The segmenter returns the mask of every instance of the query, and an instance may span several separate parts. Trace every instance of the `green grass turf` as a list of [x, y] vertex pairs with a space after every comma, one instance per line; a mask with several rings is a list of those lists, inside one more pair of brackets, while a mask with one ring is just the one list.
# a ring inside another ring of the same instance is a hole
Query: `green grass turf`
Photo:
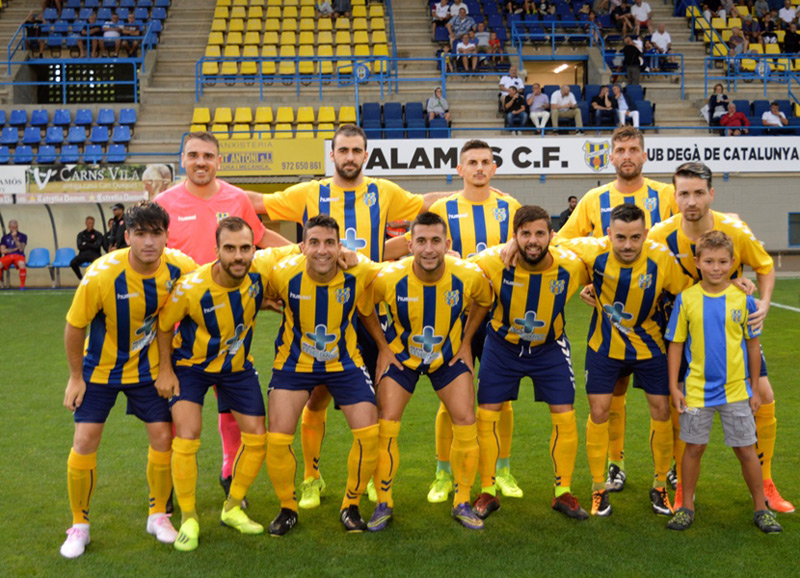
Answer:
[[[433, 424], [438, 400], [424, 378], [405, 414], [400, 438], [401, 464], [395, 483], [395, 521], [382, 534], [345, 535], [337, 519], [346, 476], [345, 465], [351, 439], [342, 416], [331, 409], [321, 468], [330, 488], [319, 509], [301, 512], [300, 525], [283, 539], [240, 535], [217, 522], [223, 498], [217, 480], [221, 458], [214, 399], [210, 394], [204, 413], [206, 428], [199, 456], [198, 508], [201, 520], [201, 546], [192, 554], [179, 553], [146, 535], [147, 489], [144, 475], [147, 443], [144, 429], [135, 419], [124, 415], [124, 401], [119, 401], [109, 419], [99, 454], [98, 485], [92, 504], [92, 542], [83, 558], [68, 561], [57, 552], [70, 521], [64, 473], [73, 430], [71, 415], [61, 405], [68, 374], [61, 335], [72, 292], [0, 293], [0, 318], [3, 326], [2, 385], [0, 392], [4, 434], [0, 440], [3, 490], [0, 505], [4, 530], [0, 546], [0, 573], [4, 576], [238, 576], [259, 574], [279, 576], [446, 575], [494, 573], [501, 575], [561, 574], [641, 576], [646, 575], [795, 575], [800, 547], [800, 514], [780, 515], [784, 535], [763, 536], [753, 525], [750, 499], [733, 453], [724, 447], [718, 423], [703, 462], [694, 527], [682, 534], [665, 530], [666, 518], [653, 515], [647, 496], [653, 467], [647, 443], [649, 417], [641, 391], [630, 394], [626, 450], [628, 483], [624, 493], [612, 495], [613, 516], [576, 523], [550, 510], [552, 471], [547, 449], [551, 426], [546, 406], [534, 403], [530, 382], [524, 382], [515, 415], [512, 469], [526, 493], [523, 500], [503, 499], [501, 510], [490, 518], [483, 532], [466, 531], [450, 518], [450, 504], [428, 504], [425, 497], [434, 472]], [[800, 313], [772, 308], [763, 339], [778, 404], [778, 444], [772, 472], [784, 496], [800, 506], [797, 473], [800, 469], [800, 394], [796, 385]], [[588, 510], [590, 481], [584, 446], [587, 411], [582, 374], [589, 311], [577, 298], [569, 305], [567, 318], [578, 378], [576, 402], [580, 442], [572, 489]], [[278, 316], [264, 312], [257, 327], [254, 351], [264, 388], [268, 384]], [[278, 504], [264, 470], [249, 493], [252, 518], [266, 525], [277, 512]], [[778, 281], [774, 301], [800, 307], [800, 280]], [[362, 504], [365, 517], [373, 510], [365, 498]]]

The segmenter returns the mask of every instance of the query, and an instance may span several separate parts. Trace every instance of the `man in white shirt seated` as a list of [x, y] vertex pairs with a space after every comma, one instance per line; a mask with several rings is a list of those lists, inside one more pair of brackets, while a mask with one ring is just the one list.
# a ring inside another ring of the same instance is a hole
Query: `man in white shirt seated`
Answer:
[[651, 41], [660, 53], [665, 54], [671, 52], [671, 35], [666, 31], [664, 23], [659, 23], [656, 32], [651, 35]]
[[789, 25], [796, 19], [797, 15], [797, 9], [792, 5], [791, 0], [785, 0], [784, 7], [780, 9], [778, 13], [778, 17], [780, 21], [781, 29], [788, 29]]
[[433, 6], [431, 10], [432, 20], [432, 26], [431, 30], [432, 38], [435, 38], [436, 29], [440, 27], [445, 27], [451, 18], [450, 10], [451, 6], [448, 0], [442, 0]]
[[459, 16], [459, 12], [462, 8], [466, 10], [467, 16], [469, 13], [469, 7], [461, 0], [453, 0], [453, 2], [450, 6], [450, 13], [451, 17]]
[[616, 112], [617, 116], [618, 125], [625, 125], [629, 118], [632, 122], [634, 127], [639, 127], [639, 113], [636, 109], [633, 101], [627, 101], [619, 85], [613, 85], [612, 90], [612, 99], [613, 107]]
[[561, 85], [560, 90], [553, 93], [550, 100], [551, 116], [553, 127], [557, 129], [559, 126], [559, 118], [570, 118], [574, 119], [578, 135], [582, 133], [583, 122], [581, 110], [577, 106], [577, 102], [574, 95], [571, 93], [569, 85]]
[[510, 66], [508, 74], [500, 78], [498, 89], [498, 112], [504, 112], [503, 103], [504, 97], [508, 94], [510, 86], [514, 86], [520, 94], [524, 91], [524, 81], [518, 75], [518, 70], [516, 66]]
[[[763, 127], [782, 127], [788, 125], [788, 120], [783, 112], [779, 110], [779, 105], [777, 101], [772, 101], [770, 110], [763, 113], [761, 118]], [[764, 134], [770, 135], [785, 134], [784, 131], [773, 128], [764, 129]]]
[[646, 28], [652, 35], [652, 21], [650, 17], [652, 11], [650, 5], [642, 0], [635, 0], [635, 4], [631, 6], [631, 15], [633, 16], [635, 24], [634, 29], [634, 34], [639, 35], [642, 27]]

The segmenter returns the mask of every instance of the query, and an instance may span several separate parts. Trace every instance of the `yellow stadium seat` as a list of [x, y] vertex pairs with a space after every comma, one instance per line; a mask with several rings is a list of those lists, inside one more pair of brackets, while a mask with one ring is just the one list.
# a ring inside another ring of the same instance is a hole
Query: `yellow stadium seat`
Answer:
[[276, 7], [274, 6], [280, 7], [282, 4], [282, 0], [267, 0], [267, 6], [270, 7]]
[[304, 6], [300, 8], [299, 16], [302, 20], [307, 18], [314, 19], [315, 17], [315, 11], [313, 6]]
[[776, 30], [775, 33], [777, 37], [777, 42], [782, 45], [784, 41], [786, 30]]
[[723, 42], [728, 43], [729, 40], [732, 35], [732, 31], [730, 30], [723, 30], [722, 33], [721, 37]]
[[301, 18], [299, 22], [299, 29], [302, 33], [302, 31], [306, 31], [315, 32], [315, 23], [314, 19], [306, 18]]
[[318, 123], [335, 123], [336, 117], [335, 110], [333, 106], [320, 106], [318, 112], [318, 117], [317, 119]]
[[800, 0], [792, 0], [791, 2], [793, 6], [799, 6], [800, 4]]
[[190, 132], [206, 132], [207, 130], [207, 125], [203, 124], [193, 124], [191, 125], [190, 126]]
[[244, 46], [251, 45], [255, 45], [257, 46], [261, 44], [261, 38], [259, 32], [251, 31], [246, 33], [244, 37]]
[[317, 33], [317, 45], [328, 45], [333, 44], [333, 37], [331, 31], [325, 31]]
[[251, 7], [256, 6], [264, 8], [265, 4], [265, 0], [250, 0], [250, 3], [249, 3]]
[[221, 6], [215, 7], [214, 19], [222, 19], [224, 20], [229, 18], [229, 11], [227, 7]]
[[336, 24], [335, 26], [336, 30], [350, 30], [350, 23], [349, 19], [344, 17], [341, 17], [336, 20]]
[[353, 29], [354, 31], [358, 30], [362, 30], [366, 31], [367, 29], [367, 22], [366, 18], [354, 18], [353, 21]]
[[252, 110], [248, 107], [237, 107], [234, 113], [233, 124], [251, 124], [253, 120]]
[[279, 19], [282, 17], [281, 8], [278, 6], [271, 6], [267, 8], [266, 15], [267, 19]]
[[268, 125], [273, 123], [273, 115], [272, 108], [268, 106], [260, 106], [256, 108], [254, 123], [258, 125]]
[[340, 74], [352, 74], [352, 60], [348, 57], [352, 57], [352, 51], [350, 45], [337, 45], [335, 55], [337, 58], [336, 66]]
[[232, 4], [231, 0], [217, 0], [216, 5], [216, 6], [229, 8]]
[[235, 31], [236, 32], [244, 32], [244, 20], [237, 18], [235, 19], [230, 19], [229, 24], [228, 31], [231, 32]]
[[293, 124], [295, 121], [294, 109], [290, 106], [281, 106], [277, 108], [275, 119], [275, 123], [286, 123]]
[[360, 6], [356, 6], [354, 5], [352, 9], [352, 14], [351, 14], [353, 18], [367, 18], [367, 12], [366, 7], [362, 5]]
[[304, 45], [308, 45], [313, 46], [315, 43], [315, 34], [311, 31], [300, 31], [298, 38], [298, 43], [301, 47]]
[[297, 125], [296, 138], [301, 139], [311, 139], [315, 137], [313, 125], [308, 123], [302, 123]]
[[191, 124], [201, 124], [208, 125], [211, 121], [210, 110], [206, 107], [199, 107], [194, 109]]
[[263, 39], [263, 45], [277, 45], [279, 41], [279, 34], [275, 31], [264, 32]]
[[367, 60], [361, 63], [371, 72], [373, 71], [373, 63], [368, 59], [371, 55], [369, 45], [359, 44], [354, 47], [354, 55], [357, 61], [360, 58]]
[[242, 54], [238, 45], [232, 45], [230, 44], [225, 46], [223, 56], [227, 58], [237, 58]]
[[710, 28], [708, 21], [704, 18], [702, 16], [695, 19], [695, 30], [702, 29], [702, 30], [706, 30]]
[[208, 43], [210, 45], [220, 45], [224, 44], [224, 37], [221, 31], [214, 31], [209, 34]]
[[711, 23], [712, 27], [716, 30], [723, 30], [728, 28], [725, 18], [720, 18], [716, 17], [711, 19]]
[[267, 18], [265, 25], [265, 31], [272, 31], [276, 32], [280, 31], [281, 23], [281, 19], [273, 19]]
[[370, 40], [368, 34], [365, 30], [361, 30], [353, 32], [353, 43], [357, 45], [360, 44], [369, 44]]
[[246, 11], [245, 7], [241, 6], [234, 6], [230, 12], [230, 19], [246, 19]]
[[700, 7], [694, 6], [690, 6], [686, 8], [686, 12], [685, 14], [687, 19], [691, 19], [693, 15], [697, 18], [698, 18], [702, 17], [702, 13], [699, 8]]
[[[250, 57], [254, 60], [246, 61], [241, 62], [241, 74], [247, 76], [255, 76], [258, 72], [257, 64], [258, 52], [258, 47], [255, 45], [245, 45], [242, 54], [245, 57]], [[253, 122], [251, 121], [239, 121], [235, 119], [234, 122]], [[239, 109], [237, 107], [237, 118]], [[249, 111], [249, 108], [243, 109]]]
[[285, 31], [281, 33], [280, 40], [280, 46], [289, 45], [294, 46], [297, 42], [296, 35], [294, 31]]
[[356, 123], [356, 112], [355, 107], [351, 106], [343, 106], [339, 108], [339, 124]]
[[263, 19], [263, 8], [260, 6], [251, 5], [248, 10], [247, 15], [248, 18], [252, 18]]
[[232, 4], [234, 5], [232, 6], [247, 6], [248, 4], [248, 0], [233, 0]]
[[384, 30], [373, 31], [371, 37], [373, 44], [387, 44], [387, 38], [386, 34]]
[[208, 76], [214, 76], [219, 74], [219, 62], [203, 62], [201, 71], [203, 75]]
[[259, 32], [263, 29], [263, 24], [261, 19], [251, 18], [246, 21], [246, 32]]
[[332, 139], [335, 133], [334, 126], [332, 123], [319, 123], [317, 129], [317, 137], [319, 138]]
[[341, 30], [337, 30], [335, 37], [335, 42], [337, 45], [344, 44], [351, 45], [351, 36], [349, 31]]
[[372, 18], [370, 21], [370, 28], [372, 31], [381, 30], [386, 30], [385, 24], [385, 20], [382, 18]]
[[267, 124], [255, 124], [253, 131], [253, 138], [260, 140], [267, 140], [272, 138], [271, 127]]
[[211, 127], [211, 131], [218, 140], [229, 140], [228, 126], [223, 124], [213, 124]]
[[298, 56], [306, 58], [306, 60], [300, 60], [298, 64], [298, 70], [301, 75], [314, 75], [314, 62], [313, 57], [315, 56], [314, 51], [314, 47], [310, 45], [301, 45], [298, 52]]
[[284, 18], [282, 21], [281, 30], [286, 31], [296, 31], [298, 28], [297, 20], [293, 18]]
[[236, 31], [234, 32], [228, 32], [226, 39], [226, 45], [241, 45], [243, 42], [243, 36], [241, 32]]
[[[791, 62], [792, 67], [792, 71], [796, 71], [800, 70], [800, 60], [796, 59], [792, 59]], [[795, 116], [800, 116], [800, 113], [797, 112], [797, 107], [796, 110]], [[795, 106], [798, 107], [797, 103]]]
[[[728, 48], [726, 44], [720, 43], [715, 43], [713, 52], [713, 56], [718, 57], [724, 57], [728, 55]], [[726, 31], [729, 33], [731, 31]]]
[[728, 18], [727, 24], [726, 28], [730, 29], [735, 28], [741, 28], [742, 24], [742, 22], [741, 18], [737, 18], [733, 17], [735, 18]]
[[[389, 57], [388, 46], [384, 44], [378, 44], [373, 47], [373, 57]], [[386, 73], [388, 70], [388, 62], [384, 61], [379, 62], [375, 62], [373, 65], [373, 72], [381, 72]]]
[[326, 19], [320, 19], [317, 23], [317, 32], [326, 31], [332, 31], [333, 28], [331, 19], [324, 18]]
[[238, 75], [239, 71], [238, 64], [237, 62], [223, 61], [221, 67], [220, 74], [226, 76], [234, 76]]
[[313, 107], [309, 106], [301, 106], [297, 108], [296, 123], [315, 123], [315, 115]]
[[298, 18], [298, 10], [296, 6], [289, 6], [285, 5], [283, 12], [283, 19], [289, 18], [296, 19]]
[[379, 4], [371, 4], [369, 8], [369, 14], [370, 18], [384, 18], [384, 9], [383, 5]]
[[232, 131], [231, 138], [233, 140], [249, 140], [251, 137], [250, 129], [249, 125], [245, 124], [235, 124]]
[[750, 10], [748, 6], [744, 5], [737, 5], [736, 8], [739, 14], [740, 18], [744, 18], [746, 16], [750, 14]]
[[300, 3], [296, 0], [283, 0], [283, 5], [284, 7], [291, 6], [297, 7]]
[[[333, 60], [319, 60], [319, 72], [324, 75], [331, 75], [333, 72]], [[324, 44], [317, 47], [317, 57], [332, 57], [333, 55], [332, 47], [328, 44]]]
[[300, 6], [305, 7], [311, 7], [313, 8], [316, 4], [315, 0], [300, 0]]
[[[279, 74], [288, 75], [295, 74], [296, 71], [295, 62], [286, 60], [287, 61], [280, 61], [278, 68]], [[280, 48], [279, 56], [287, 58], [296, 56], [295, 46], [283, 45]]]
[[292, 124], [277, 124], [275, 128], [275, 132], [274, 139], [292, 139], [294, 136], [292, 130]]
[[[277, 68], [275, 60], [263, 60], [261, 66], [262, 75], [275, 75]], [[266, 45], [262, 47], [262, 58], [273, 58], [277, 56], [277, 51], [275, 45]]]
[[220, 46], [216, 45], [207, 45], [205, 52], [205, 56], [211, 58], [217, 58], [221, 57], [221, 51]]
[[227, 29], [227, 20], [223, 19], [214, 19], [212, 22], [211, 32], [225, 32]]
[[767, 54], [780, 54], [781, 50], [778, 44], [766, 44], [764, 48], [764, 53]]

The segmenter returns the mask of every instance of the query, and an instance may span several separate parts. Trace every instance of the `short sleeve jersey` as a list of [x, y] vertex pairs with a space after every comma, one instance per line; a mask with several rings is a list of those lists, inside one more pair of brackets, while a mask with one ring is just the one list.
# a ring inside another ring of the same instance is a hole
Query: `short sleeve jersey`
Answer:
[[[17, 250], [17, 244], [10, 233], [3, 236], [0, 240], [0, 245], [4, 246], [9, 250], [6, 255], [24, 255], [24, 251]], [[19, 243], [23, 244], [27, 244], [27, 235], [21, 233], [19, 231], [17, 235]]]

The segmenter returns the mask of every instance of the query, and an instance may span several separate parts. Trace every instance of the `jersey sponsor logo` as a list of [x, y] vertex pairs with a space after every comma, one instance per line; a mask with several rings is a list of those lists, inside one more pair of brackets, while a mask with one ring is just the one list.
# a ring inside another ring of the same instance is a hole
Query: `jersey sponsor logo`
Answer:
[[430, 364], [442, 354], [438, 351], [434, 351], [434, 347], [439, 345], [444, 341], [444, 337], [436, 335], [433, 327], [429, 326], [424, 326], [422, 334], [416, 334], [411, 336], [411, 341], [420, 346], [409, 345], [409, 353], [421, 359], [424, 364]]
[[609, 162], [610, 145], [608, 141], [596, 142], [586, 141], [583, 146], [585, 164], [595, 172], [600, 172], [608, 166]]
[[144, 319], [143, 325], [135, 331], [135, 336], [142, 336], [138, 339], [134, 340], [131, 346], [131, 354], [144, 348], [147, 346], [154, 340], [156, 333], [156, 327], [155, 327], [157, 316], [156, 314], [152, 314]]
[[338, 358], [338, 348], [334, 347], [332, 351], [327, 351], [327, 345], [336, 340], [336, 335], [327, 333], [327, 328], [325, 324], [320, 324], [315, 327], [314, 333], [306, 332], [304, 336], [313, 341], [313, 345], [305, 342], [300, 343], [302, 351], [308, 354], [318, 361], [324, 362], [334, 360]]
[[444, 294], [446, 304], [451, 307], [455, 307], [459, 304], [460, 298], [460, 290], [453, 290], [451, 291], [446, 291]]
[[310, 295], [304, 295], [296, 294], [292, 292], [289, 293], [289, 297], [290, 299], [303, 300], [308, 300], [312, 299]]
[[600, 211], [602, 213], [607, 213], [613, 211], [613, 208], [601, 208]]
[[347, 303], [349, 301], [351, 292], [349, 287], [345, 288], [336, 289], [335, 294], [336, 301], [341, 304]]
[[227, 340], [226, 340], [225, 344], [227, 347], [227, 352], [232, 355], [236, 355], [244, 342], [245, 328], [243, 324], [238, 324], [235, 329], [234, 336]]
[[487, 247], [486, 243], [480, 242], [476, 245], [476, 252], [472, 253], [467, 256], [469, 258], [474, 256], [483, 251], [487, 249]]
[[225, 303], [221, 303], [208, 308], [203, 308], [203, 313], [205, 314], [212, 313], [212, 312], [225, 306]]
[[368, 242], [364, 239], [357, 236], [356, 229], [351, 227], [345, 230], [345, 237], [341, 239], [342, 245], [346, 248], [353, 251], [357, 251], [366, 247]]
[[503, 279], [501, 284], [510, 285], [516, 287], [522, 287], [523, 283], [511, 281], [507, 279]]
[[549, 291], [555, 295], [559, 295], [565, 291], [565, 280], [561, 279], [556, 280], [551, 280], [549, 284]]
[[375, 205], [377, 201], [377, 196], [375, 192], [368, 192], [364, 194], [363, 199], [364, 204], [368, 207]]
[[624, 303], [616, 302], [612, 305], [606, 304], [603, 307], [604, 312], [611, 322], [613, 326], [617, 328], [621, 333], [626, 334], [630, 333], [631, 328], [627, 327], [622, 324], [623, 321], [629, 321], [633, 319], [634, 315], [624, 310]]
[[468, 214], [466, 213], [453, 213], [455, 214], [448, 213], [448, 219], [459, 219], [468, 218]]
[[419, 301], [419, 297], [411, 297], [397, 296], [397, 301], [400, 302], [414, 303]]
[[734, 309], [732, 310], [731, 311], [731, 318], [734, 323], [738, 324], [742, 323], [743, 313], [741, 309]]
[[639, 288], [644, 289], [648, 289], [652, 286], [653, 278], [653, 274], [643, 274], [638, 277], [637, 283]]
[[139, 297], [140, 294], [137, 292], [133, 292], [135, 293], [117, 294], [116, 296], [117, 300], [127, 300]]
[[656, 198], [648, 198], [644, 200], [644, 209], [649, 212], [651, 212], [657, 208], [658, 203], [658, 199]]
[[325, 203], [339, 202], [339, 197], [320, 197], [320, 202]]
[[506, 221], [508, 217], [508, 213], [506, 208], [497, 207], [492, 209], [493, 216], [498, 222], [502, 222]]
[[181, 222], [189, 221], [193, 221], [197, 219], [197, 215], [191, 215], [187, 216], [178, 216], [178, 221]]
[[217, 212], [216, 214], [216, 218], [217, 222], [221, 221], [221, 220], [230, 216], [230, 212]]
[[518, 327], [510, 327], [509, 331], [520, 336], [521, 339], [528, 341], [543, 341], [546, 336], [544, 335], [535, 335], [535, 330], [546, 326], [546, 322], [538, 319], [535, 311], [526, 311], [524, 318], [515, 318], [514, 322]]

